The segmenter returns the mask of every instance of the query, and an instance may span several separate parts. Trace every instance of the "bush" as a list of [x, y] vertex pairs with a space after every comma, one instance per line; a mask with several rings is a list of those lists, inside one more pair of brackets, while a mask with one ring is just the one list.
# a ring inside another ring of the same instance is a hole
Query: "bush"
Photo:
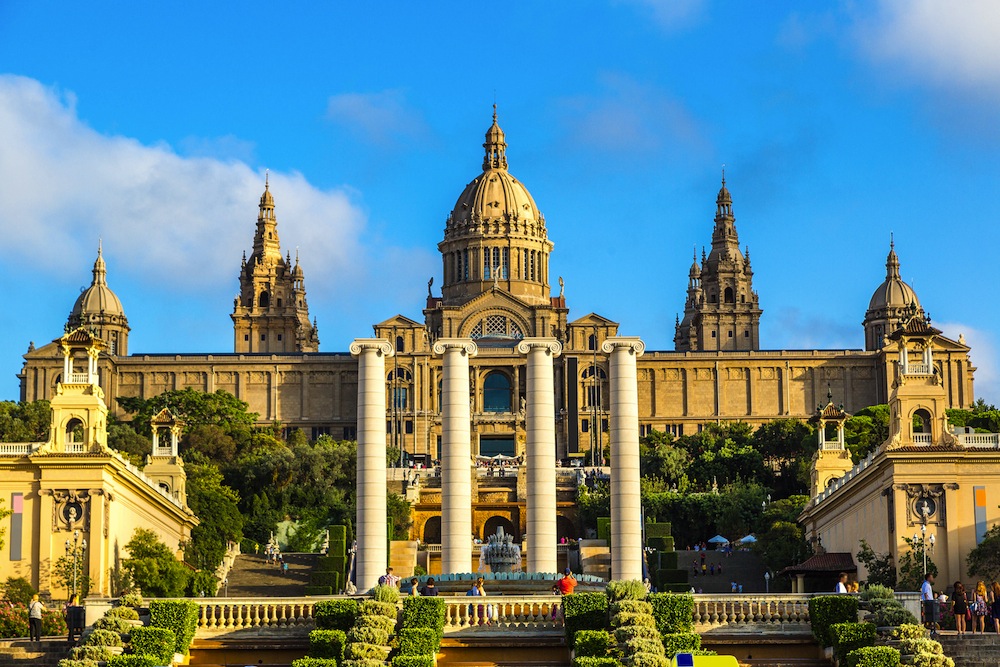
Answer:
[[918, 620], [896, 600], [884, 600], [872, 601], [884, 603], [875, 607], [872, 622], [879, 627], [891, 627], [903, 625], [919, 624]]
[[657, 580], [660, 585], [675, 584], [687, 584], [688, 580], [688, 571], [684, 569], [672, 568], [674, 569], [668, 569], [664, 568], [656, 571]]
[[874, 599], [894, 599], [894, 592], [892, 588], [878, 584], [868, 584], [860, 594], [861, 600], [868, 601]]
[[628, 657], [624, 663], [630, 667], [670, 667], [670, 662], [663, 656], [651, 653], [637, 653]]
[[900, 641], [900, 651], [902, 654], [915, 655], [920, 654], [939, 655], [943, 654], [943, 649], [939, 642], [926, 638], [921, 638], [917, 639], [908, 639]]
[[846, 661], [847, 667], [898, 667], [900, 664], [900, 654], [898, 650], [894, 648], [885, 646], [862, 647], [849, 653]]
[[314, 606], [314, 618], [318, 629], [341, 630], [345, 632], [355, 625], [358, 617], [358, 601], [353, 599], [345, 599], [341, 600], [329, 600], [317, 602]]
[[626, 580], [622, 581], [612, 581], [607, 584], [606, 591], [607, 596], [611, 602], [616, 602], [622, 600], [644, 600], [648, 594], [644, 583], [637, 580]]
[[305, 585], [304, 590], [306, 596], [324, 596], [333, 594], [332, 586], [325, 586]]
[[142, 595], [136, 592], [129, 592], [121, 595], [119, 599], [119, 606], [126, 607], [138, 608], [143, 606], [144, 602]]
[[384, 667], [384, 660], [368, 658], [370, 659], [350, 659], [346, 660], [342, 663], [342, 667]]
[[614, 615], [622, 612], [641, 613], [653, 615], [653, 607], [649, 602], [638, 600], [625, 599], [610, 605], [610, 613]]
[[189, 581], [188, 587], [188, 591], [191, 596], [200, 596], [203, 592], [206, 597], [214, 597], [218, 590], [219, 582], [212, 571], [201, 570], [194, 572]]
[[835, 623], [850, 623], [857, 622], [858, 600], [852, 596], [846, 595], [815, 596], [809, 600], [809, 616], [814, 636], [822, 647], [831, 646], [834, 641], [828, 628]]
[[617, 642], [624, 643], [633, 638], [644, 638], [648, 639], [659, 638], [660, 634], [655, 628], [644, 626], [626, 626], [618, 628], [614, 632], [614, 636]]
[[437, 653], [439, 646], [440, 638], [437, 630], [433, 628], [403, 628], [399, 631], [397, 639], [398, 651], [400, 655], [414, 656], [423, 655], [433, 655]]
[[665, 651], [664, 646], [659, 639], [634, 638], [627, 641], [624, 645], [624, 652], [628, 655], [633, 655], [639, 653], [648, 653], [663, 656]]
[[157, 659], [157, 665], [170, 665], [175, 651], [176, 641], [175, 633], [171, 629], [156, 627], [134, 627], [130, 635], [130, 648], [132, 653], [152, 656]]
[[399, 591], [395, 586], [381, 585], [376, 585], [373, 590], [373, 599], [377, 601], [396, 604], [399, 600]]
[[339, 661], [333, 658], [308, 657], [292, 660], [291, 667], [338, 667]]
[[352, 660], [367, 659], [378, 660], [384, 662], [388, 655], [390, 650], [388, 647], [380, 645], [364, 643], [349, 643], [345, 650], [345, 657]]
[[87, 637], [84, 643], [89, 646], [120, 647], [123, 645], [121, 637], [119, 634], [110, 630], [102, 630], [93, 630]]
[[435, 655], [398, 655], [393, 658], [391, 663], [392, 667], [434, 667], [435, 663]]
[[82, 660], [107, 661], [113, 654], [107, 646], [99, 646], [87, 645], [85, 646], [78, 646], [71, 649], [70, 655], [73, 660]]
[[622, 612], [612, 618], [612, 626], [616, 628], [623, 626], [645, 626], [653, 628], [656, 626], [654, 617], [650, 614], [644, 614], [628, 612]]
[[358, 617], [354, 627], [361, 627], [374, 628], [383, 631], [388, 635], [393, 633], [396, 627], [396, 623], [395, 619], [391, 619], [383, 616], [375, 616], [370, 615]]
[[665, 654], [668, 658], [672, 658], [676, 653], [683, 652], [692, 652], [701, 649], [701, 635], [691, 632], [683, 632], [681, 633], [671, 633], [662, 635], [661, 640], [665, 650]]
[[3, 586], [3, 591], [4, 599], [16, 605], [21, 604], [27, 606], [33, 596], [36, 592], [32, 586], [29, 580], [23, 577], [8, 577]]
[[349, 631], [346, 636], [348, 644], [355, 643], [363, 643], [379, 645], [385, 645], [388, 641], [388, 633], [372, 627], [360, 627], [356, 626]]
[[94, 630], [101, 629], [113, 631], [119, 634], [129, 634], [133, 627], [129, 622], [122, 618], [105, 615], [95, 621], [92, 626]]
[[849, 623], [837, 623], [830, 626], [829, 631], [838, 660], [845, 661], [847, 654], [856, 649], [873, 645], [876, 637], [876, 626], [871, 623], [864, 622], [860, 623], [853, 622]]
[[106, 663], [107, 667], [156, 667], [160, 664], [155, 657], [148, 655], [120, 655], [112, 656]]
[[443, 628], [445, 617], [445, 601], [439, 597], [417, 597], [411, 596], [405, 598], [403, 602], [402, 621], [402, 628], [431, 628], [436, 630], [439, 634]]
[[915, 624], [902, 624], [893, 630], [892, 635], [893, 638], [902, 640], [909, 639], [921, 639], [927, 637], [927, 630], [922, 626]]
[[574, 644], [576, 632], [582, 630], [605, 630], [608, 625], [608, 597], [601, 593], [574, 593], [563, 597], [564, 626], [566, 631], [567, 641], [570, 645]]
[[[66, 635], [68, 631], [66, 620], [63, 616], [61, 611], [53, 610], [44, 610], [42, 620], [42, 636]], [[25, 609], [25, 615], [28, 613]]]
[[153, 600], [149, 604], [151, 626], [170, 629], [174, 632], [175, 638], [174, 652], [183, 655], [187, 655], [190, 644], [197, 628], [199, 609], [198, 603], [187, 601], [173, 601]]
[[620, 663], [616, 659], [609, 657], [589, 657], [584, 656], [574, 658], [573, 663], [573, 667], [619, 667]]
[[27, 636], [29, 633], [29, 627], [27, 617], [27, 611], [22, 607], [11, 608], [4, 606], [0, 608], [0, 637], [5, 638], [14, 638]]
[[309, 635], [309, 656], [314, 658], [342, 660], [346, 641], [346, 636], [343, 630], [312, 630]]
[[106, 617], [114, 617], [126, 620], [139, 620], [139, 615], [136, 609], [129, 607], [124, 607], [120, 606], [109, 609], [104, 615]]
[[97, 661], [90, 659], [63, 659], [58, 662], [58, 667], [98, 667]]
[[607, 656], [614, 646], [610, 633], [603, 630], [581, 630], [576, 633], [575, 640], [573, 647], [576, 656], [602, 657]]
[[380, 615], [389, 618], [396, 619], [398, 611], [397, 605], [394, 603], [385, 602], [374, 600], [364, 600], [358, 606], [358, 611], [360, 615]]
[[653, 608], [652, 614], [656, 621], [656, 626], [661, 634], [668, 634], [690, 632], [693, 628], [693, 622], [694, 600], [691, 594], [656, 593], [650, 595], [648, 599]]

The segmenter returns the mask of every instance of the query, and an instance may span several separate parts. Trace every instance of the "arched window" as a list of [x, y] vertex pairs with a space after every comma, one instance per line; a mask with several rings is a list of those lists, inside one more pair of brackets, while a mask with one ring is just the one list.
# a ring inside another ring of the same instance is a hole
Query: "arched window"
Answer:
[[397, 336], [395, 340], [395, 352], [404, 352], [404, 338], [401, 336]]
[[501, 278], [507, 281], [510, 277], [509, 264], [510, 263], [509, 252], [509, 248], [504, 248], [502, 252], [502, 269]]
[[258, 303], [261, 308], [265, 308], [269, 307], [270, 299], [268, 291], [262, 291], [259, 297]]
[[425, 544], [441, 544], [441, 516], [433, 516], [428, 518], [424, 525], [422, 540]]
[[926, 409], [920, 408], [913, 413], [913, 433], [931, 433], [931, 415]]
[[735, 303], [735, 294], [733, 288], [729, 287], [726, 287], [724, 293], [724, 299], [725, 303]]
[[510, 379], [506, 374], [500, 371], [492, 371], [487, 376], [484, 382], [483, 399], [484, 412], [503, 413], [512, 412], [512, 387]]
[[712, 291], [709, 295], [709, 302], [715, 304], [713, 303], [717, 303], [717, 295], [713, 292]]
[[282, 306], [282, 300], [280, 297], [276, 299], [276, 306], [277, 308], [281, 308]]
[[68, 451], [81, 451], [84, 444], [84, 424], [79, 418], [73, 418], [66, 424], [65, 438], [67, 445]]
[[506, 517], [500, 516], [493, 516], [484, 521], [482, 540], [487, 540], [489, 536], [496, 534], [498, 528], [502, 527], [504, 531], [505, 535], [510, 535], [516, 540], [518, 537], [515, 532], [515, 527], [511, 521]]

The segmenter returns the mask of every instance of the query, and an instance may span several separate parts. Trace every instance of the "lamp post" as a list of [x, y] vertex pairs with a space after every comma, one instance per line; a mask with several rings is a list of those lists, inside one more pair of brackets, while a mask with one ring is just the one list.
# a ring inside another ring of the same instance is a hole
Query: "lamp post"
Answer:
[[769, 583], [771, 576], [769, 571], [765, 571], [764, 577], [765, 579], [765, 585], [766, 593], [769, 593]]
[[228, 584], [229, 586], [228, 578], [227, 578], [223, 580], [224, 588], [224, 597], [228, 597]]
[[65, 541], [66, 553], [72, 557], [72, 595], [76, 595], [77, 593], [81, 562], [87, 548], [87, 542], [85, 538], [81, 540], [81, 535], [80, 530], [74, 530], [73, 536], [73, 540], [68, 539]]

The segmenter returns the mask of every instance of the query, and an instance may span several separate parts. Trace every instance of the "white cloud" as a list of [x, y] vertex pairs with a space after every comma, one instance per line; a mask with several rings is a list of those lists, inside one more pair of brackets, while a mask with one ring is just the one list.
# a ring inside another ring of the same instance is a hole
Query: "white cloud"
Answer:
[[706, 2], [702, 0], [618, 0], [623, 4], [638, 7], [642, 13], [647, 15], [662, 29], [670, 31], [690, 26], [695, 23], [702, 17]]
[[962, 90], [979, 96], [1000, 94], [1000, 41], [996, 38], [1000, 27], [1000, 4], [993, 0], [963, 0], [959, 2], [942, 2], [938, 0], [881, 0], [878, 12], [872, 17], [858, 19], [858, 35], [862, 48], [873, 58], [895, 68], [908, 77], [945, 88]]
[[420, 139], [427, 136], [428, 128], [421, 114], [408, 107], [405, 92], [396, 88], [373, 93], [344, 93], [331, 96], [328, 101], [327, 112], [328, 119], [362, 135], [367, 140], [378, 145], [388, 145], [394, 143], [397, 138]]
[[991, 333], [962, 323], [954, 322], [932, 322], [934, 326], [942, 330], [945, 336], [957, 341], [960, 335], [964, 335], [965, 343], [971, 347], [970, 355], [973, 364], [977, 369], [975, 375], [975, 398], [982, 398], [988, 403], [995, 405], [1000, 404], [1000, 377], [997, 373], [998, 358], [996, 341]]

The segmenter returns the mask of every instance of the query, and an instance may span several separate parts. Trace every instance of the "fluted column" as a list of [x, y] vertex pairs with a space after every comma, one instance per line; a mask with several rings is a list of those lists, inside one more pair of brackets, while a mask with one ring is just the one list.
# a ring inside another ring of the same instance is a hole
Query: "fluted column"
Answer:
[[644, 353], [644, 343], [637, 337], [608, 338], [602, 345], [602, 351], [610, 355], [610, 412], [611, 486], [611, 577], [616, 580], [642, 580], [642, 532], [637, 382], [636, 358]]
[[357, 441], [356, 524], [357, 541], [356, 570], [356, 584], [359, 592], [366, 592], [376, 585], [387, 565], [386, 434], [386, 389], [385, 358], [394, 355], [393, 346], [385, 339], [356, 339], [350, 346], [350, 353], [358, 358]]
[[557, 559], [555, 441], [555, 414], [553, 358], [561, 352], [561, 344], [554, 338], [527, 338], [517, 345], [518, 352], [527, 355], [526, 441], [527, 513], [527, 571], [532, 572], [557, 572]]
[[442, 402], [442, 442], [440, 455], [442, 482], [442, 518], [442, 573], [468, 573], [472, 567], [472, 508], [470, 424], [471, 420], [469, 358], [477, 354], [477, 346], [471, 339], [455, 338], [442, 338], [433, 343], [434, 354], [443, 355]]

